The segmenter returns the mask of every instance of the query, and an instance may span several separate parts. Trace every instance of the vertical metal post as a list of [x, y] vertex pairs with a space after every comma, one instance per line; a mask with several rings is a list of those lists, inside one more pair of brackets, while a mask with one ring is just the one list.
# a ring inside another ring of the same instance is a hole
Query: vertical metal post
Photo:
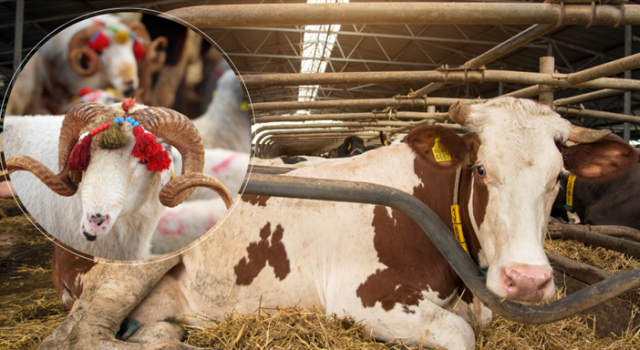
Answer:
[[547, 56], [553, 56], [553, 47], [551, 42], [549, 42], [547, 46]]
[[465, 85], [465, 98], [469, 98], [470, 96], [470, 84], [468, 81]]
[[498, 89], [498, 96], [502, 96], [504, 93], [504, 84], [503, 82], [499, 82]]
[[[553, 100], [554, 90], [552, 86], [540, 84], [539, 87], [539, 102], [547, 105], [553, 108]], [[555, 66], [555, 60], [553, 56], [545, 56], [540, 58], [540, 73], [546, 73], [553, 74]]]
[[[625, 57], [632, 54], [632, 25], [625, 25]], [[624, 115], [631, 115], [631, 92], [626, 92], [624, 95]], [[623, 138], [625, 142], [630, 142], [630, 124], [625, 122], [624, 125]], [[624, 72], [624, 79], [631, 79], [631, 70]]]
[[22, 60], [22, 52], [23, 30], [24, 8], [24, 0], [17, 0], [16, 3], [15, 26], [14, 39], [14, 53], [13, 66], [14, 72], [17, 72], [20, 64]]
[[434, 105], [428, 105], [427, 108], [427, 112], [430, 113], [435, 113], [436, 111], [436, 106]]

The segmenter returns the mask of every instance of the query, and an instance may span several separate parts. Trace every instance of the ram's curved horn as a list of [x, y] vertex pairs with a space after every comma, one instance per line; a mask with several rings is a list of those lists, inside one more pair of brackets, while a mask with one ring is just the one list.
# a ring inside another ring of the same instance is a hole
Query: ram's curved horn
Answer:
[[[96, 52], [86, 47], [90, 39], [97, 31], [101, 29], [101, 26], [97, 25], [93, 25], [80, 31], [73, 36], [68, 45], [68, 61], [72, 69], [77, 73], [83, 76], [87, 76], [92, 75], [97, 72], [100, 66], [100, 59]], [[79, 55], [83, 55], [87, 56], [90, 65], [86, 68], [81, 65]]]
[[71, 196], [75, 194], [77, 190], [77, 186], [71, 181], [66, 163], [73, 148], [77, 143], [82, 129], [89, 124], [95, 122], [97, 118], [103, 115], [111, 109], [96, 103], [82, 103], [72, 107], [66, 115], [62, 123], [58, 148], [59, 174], [55, 175], [53, 171], [49, 169], [43, 164], [34, 158], [24, 155], [19, 155], [9, 158], [6, 163], [9, 174], [22, 170], [31, 172], [56, 193], [63, 196]]
[[166, 49], [168, 46], [168, 38], [162, 36], [155, 39], [148, 47], [143, 61], [139, 65], [139, 74], [140, 83], [137, 98], [144, 103], [148, 103], [152, 100], [153, 94], [153, 75], [162, 68], [166, 60], [166, 52], [159, 47]]
[[211, 175], [200, 173], [190, 173], [179, 176], [165, 185], [160, 192], [160, 200], [164, 205], [172, 207], [180, 203], [175, 203], [177, 197], [174, 196], [175, 193], [180, 193], [190, 188], [201, 187], [206, 187], [216, 192], [222, 199], [228, 209], [234, 200], [222, 183]]
[[77, 142], [83, 128], [97, 121], [97, 119], [109, 112], [113, 113], [112, 109], [97, 103], [89, 102], [75, 105], [70, 109], [63, 120], [61, 128], [58, 149], [59, 147], [58, 158], [60, 174], [66, 172], [68, 159], [70, 154]]
[[471, 105], [463, 104], [458, 100], [449, 110], [449, 118], [453, 121], [461, 125], [465, 125], [468, 117], [474, 108]]
[[572, 130], [569, 136], [568, 140], [578, 143], [592, 143], [597, 141], [601, 139], [610, 134], [611, 134], [611, 130], [598, 130], [586, 128], [574, 125], [572, 125]]
[[40, 162], [31, 157], [24, 155], [19, 155], [9, 158], [6, 162], [6, 170], [10, 174], [16, 171], [28, 171], [33, 174], [53, 191], [59, 195], [64, 196], [71, 196], [75, 194], [77, 190], [77, 186], [70, 181], [69, 177], [65, 172], [64, 176], [59, 176], [54, 173], [48, 168]]
[[[197, 186], [203, 186], [213, 189], [219, 193], [224, 192], [228, 197], [228, 192], [221, 183], [208, 180], [201, 176], [204, 165], [204, 146], [199, 132], [190, 120], [180, 113], [166, 108], [158, 107], [150, 107], [132, 112], [131, 117], [142, 125], [148, 131], [172, 145], [179, 151], [183, 158], [182, 174], [165, 185], [160, 193], [160, 200], [163, 205], [171, 207], [178, 205], [191, 195]], [[230, 197], [225, 200], [225, 196], [221, 195], [226, 202]]]

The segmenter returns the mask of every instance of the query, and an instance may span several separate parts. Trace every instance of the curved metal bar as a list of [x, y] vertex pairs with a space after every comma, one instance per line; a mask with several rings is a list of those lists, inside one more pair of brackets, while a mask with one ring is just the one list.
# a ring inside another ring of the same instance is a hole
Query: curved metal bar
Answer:
[[405, 192], [390, 187], [368, 183], [283, 176], [251, 174], [244, 194], [262, 195], [319, 200], [325, 200], [383, 205], [397, 209], [406, 214], [419, 224], [463, 281], [482, 302], [494, 312], [512, 321], [531, 324], [549, 323], [572, 316], [632, 289], [640, 287], [640, 269], [625, 272], [588, 287], [562, 299], [552, 302], [539, 305], [526, 305], [502, 299], [487, 289], [485, 279], [475, 264], [458, 243], [446, 226], [434, 212], [419, 200]]

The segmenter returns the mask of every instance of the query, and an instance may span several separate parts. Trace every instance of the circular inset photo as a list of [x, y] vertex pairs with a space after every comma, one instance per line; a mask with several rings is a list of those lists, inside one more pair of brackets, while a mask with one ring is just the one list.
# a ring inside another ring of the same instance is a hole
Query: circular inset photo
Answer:
[[194, 31], [180, 24], [154, 15], [137, 13], [114, 13], [87, 18], [62, 30], [43, 44], [22, 67], [21, 73], [16, 77], [7, 103], [2, 135], [6, 169], [11, 179], [2, 186], [15, 194], [36, 222], [61, 243], [80, 252], [101, 258], [117, 260], [141, 260], [171, 253], [186, 246], [203, 235], [220, 220], [241, 188], [248, 166], [251, 148], [251, 121], [244, 90], [233, 71], [213, 44]]

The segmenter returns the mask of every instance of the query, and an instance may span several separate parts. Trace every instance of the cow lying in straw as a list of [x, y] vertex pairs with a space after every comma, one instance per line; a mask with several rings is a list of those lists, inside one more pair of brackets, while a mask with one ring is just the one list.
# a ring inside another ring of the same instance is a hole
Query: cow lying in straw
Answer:
[[[469, 322], [488, 323], [492, 313], [463, 288], [459, 279], [418, 225], [399, 211], [381, 206], [245, 195], [234, 210], [191, 249], [169, 258], [144, 265], [119, 265], [97, 264], [80, 278], [85, 290], [65, 322], [43, 344], [42, 349], [107, 347], [117, 349], [154, 348], [189, 348], [183, 344], [157, 343], [172, 340], [164, 333], [172, 327], [166, 320], [201, 325], [196, 313], [219, 319], [234, 309], [247, 314], [260, 307], [317, 305], [328, 313], [346, 313], [368, 325], [382, 341], [400, 338], [411, 343], [465, 350], [475, 347], [474, 334]], [[428, 205], [453, 230], [451, 204], [459, 200], [460, 226], [470, 255], [487, 273], [487, 287], [500, 297], [515, 300], [538, 301], [550, 298], [555, 290], [551, 268], [543, 250], [546, 222], [558, 188], [559, 174], [565, 169], [586, 179], [604, 179], [630, 168], [638, 159], [632, 148], [616, 139], [587, 140], [565, 120], [545, 106], [529, 100], [499, 98], [480, 105], [454, 107], [449, 116], [472, 131], [462, 137], [440, 126], [425, 126], [414, 129], [401, 146], [380, 148], [357, 157], [297, 169], [283, 176], [344, 179], [377, 183], [406, 191]], [[143, 326], [128, 339], [145, 345], [121, 343], [113, 336], [127, 316], [129, 334], [136, 324]], [[562, 146], [569, 139], [583, 143], [572, 147]], [[161, 329], [164, 336], [156, 339]]]

